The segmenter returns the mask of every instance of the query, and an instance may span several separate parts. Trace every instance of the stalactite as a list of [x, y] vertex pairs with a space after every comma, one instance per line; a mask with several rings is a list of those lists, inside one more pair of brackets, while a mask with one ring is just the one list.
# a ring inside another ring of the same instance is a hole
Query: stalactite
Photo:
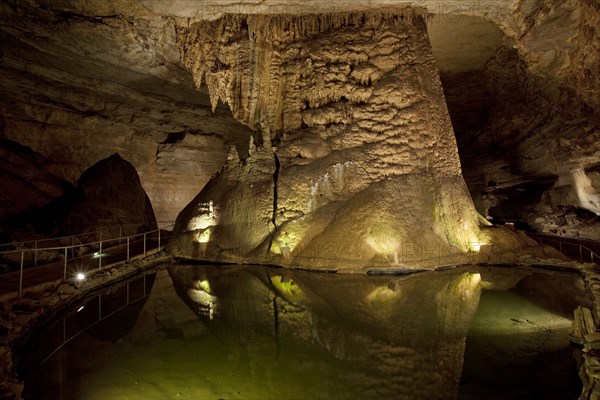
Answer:
[[[259, 126], [276, 134], [285, 130], [297, 128], [300, 118], [293, 114], [299, 112], [298, 102], [286, 90], [289, 78], [285, 67], [298, 57], [289, 47], [289, 43], [310, 43], [311, 38], [326, 32], [361, 28], [369, 26], [373, 29], [383, 27], [414, 26], [420, 34], [424, 28], [424, 12], [420, 9], [406, 7], [356, 12], [297, 15], [250, 15], [228, 14], [215, 21], [201, 21], [188, 28], [177, 28], [177, 39], [183, 65], [192, 72], [197, 88], [205, 81], [208, 88], [213, 112], [220, 101], [229, 105], [235, 117], [252, 128]], [[340, 96], [323, 99], [309, 96], [311, 107], [319, 107], [326, 102], [338, 100]]]

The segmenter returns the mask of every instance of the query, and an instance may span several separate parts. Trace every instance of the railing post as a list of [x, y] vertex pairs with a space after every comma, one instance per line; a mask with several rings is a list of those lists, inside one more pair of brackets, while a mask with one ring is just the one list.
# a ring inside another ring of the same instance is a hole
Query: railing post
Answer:
[[146, 238], [147, 234], [145, 232], [143, 235], [143, 256], [146, 257]]
[[35, 247], [34, 254], [34, 267], [37, 267], [37, 261], [38, 255], [37, 251], [38, 245], [37, 239], [34, 243], [34, 249]]
[[67, 254], [68, 249], [66, 246], [64, 249], [64, 270], [63, 279], [66, 280], [67, 278], [67, 258], [68, 252]]
[[130, 259], [130, 239], [131, 238], [127, 237], [127, 261], [131, 260]]
[[100, 270], [102, 266], [102, 241], [100, 241], [99, 244], [99, 251], [98, 260], [99, 258], [98, 265], [98, 269]]
[[20, 266], [19, 285], [19, 298], [23, 297], [22, 296], [22, 292], [23, 276], [24, 255], [24, 251], [22, 251], [21, 254]]

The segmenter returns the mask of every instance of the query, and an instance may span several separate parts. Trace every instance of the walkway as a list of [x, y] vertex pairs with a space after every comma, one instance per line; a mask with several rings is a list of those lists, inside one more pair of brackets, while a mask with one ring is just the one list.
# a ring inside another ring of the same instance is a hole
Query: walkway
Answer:
[[594, 263], [600, 266], [600, 243], [589, 240], [574, 238], [563, 237], [549, 234], [531, 233], [527, 233], [527, 235], [541, 244], [550, 246], [556, 249], [564, 255], [568, 257], [583, 263]]
[[[52, 282], [64, 280], [76, 280], [78, 274], [86, 274], [95, 271], [107, 269], [114, 265], [145, 257], [154, 254], [163, 249], [170, 238], [171, 232], [164, 230], [154, 230], [129, 236], [105, 239], [81, 244], [40, 248], [41, 247], [20, 248], [13, 250], [0, 252], [0, 258], [11, 261], [18, 266], [19, 270], [6, 273], [1, 275], [0, 286], [0, 297], [16, 292], [21, 296], [23, 292], [30, 288]], [[65, 241], [59, 238], [53, 240], [55, 245]], [[45, 263], [41, 260], [42, 256], [53, 260]]]

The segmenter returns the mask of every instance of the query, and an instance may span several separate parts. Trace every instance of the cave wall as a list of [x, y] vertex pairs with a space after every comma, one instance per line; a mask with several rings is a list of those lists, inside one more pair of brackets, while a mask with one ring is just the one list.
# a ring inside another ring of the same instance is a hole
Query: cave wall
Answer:
[[74, 185], [47, 171], [44, 167], [46, 158], [26, 147], [2, 138], [0, 142], [0, 185], [8, 189], [0, 197], [3, 206], [0, 213], [0, 242], [5, 243], [14, 243], [51, 237], [58, 237], [88, 233], [88, 240], [99, 240], [103, 238], [131, 235], [156, 229], [157, 225], [152, 205], [141, 183], [138, 173], [133, 165], [116, 153], [96, 163], [82, 173]]
[[458, 143], [465, 178], [479, 211], [501, 223], [505, 220], [522, 221], [534, 230], [570, 236], [582, 236], [598, 240], [598, 196], [596, 176], [598, 165], [599, 112], [598, 53], [600, 38], [596, 28], [600, 19], [600, 10], [597, 3], [588, 1], [513, 1], [508, 8], [509, 13], [501, 17], [495, 12], [488, 17], [502, 32], [502, 41], [482, 68], [439, 68]]
[[0, 101], [0, 112], [3, 122], [1, 135], [31, 148], [48, 159], [43, 168], [74, 184], [83, 171], [98, 161], [117, 151], [138, 169], [144, 187], [153, 203], [159, 221], [174, 221], [176, 215], [219, 168], [224, 162], [229, 144], [238, 144], [241, 152], [245, 151], [250, 130], [235, 122], [226, 108], [220, 107], [213, 113], [205, 93], [192, 88], [191, 76], [181, 68], [175, 41], [174, 21], [152, 13], [134, 1], [102, 5], [95, 2], [59, 1], [37, 2], [3, 1], [0, 7], [0, 36], [2, 56], [0, 62], [0, 85], [3, 95]]

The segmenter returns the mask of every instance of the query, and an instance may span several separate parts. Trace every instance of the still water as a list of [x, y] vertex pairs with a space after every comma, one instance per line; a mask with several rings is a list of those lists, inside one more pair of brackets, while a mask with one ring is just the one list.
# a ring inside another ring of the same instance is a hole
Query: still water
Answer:
[[577, 399], [582, 387], [577, 377], [579, 351], [569, 346], [570, 315], [578, 303], [587, 303], [577, 277], [554, 272], [536, 273], [521, 269], [465, 268], [403, 276], [374, 276], [329, 274], [250, 266], [205, 266], [174, 264], [156, 272], [115, 286], [84, 301], [40, 330], [30, 343], [19, 364], [26, 399], [432, 399]]

